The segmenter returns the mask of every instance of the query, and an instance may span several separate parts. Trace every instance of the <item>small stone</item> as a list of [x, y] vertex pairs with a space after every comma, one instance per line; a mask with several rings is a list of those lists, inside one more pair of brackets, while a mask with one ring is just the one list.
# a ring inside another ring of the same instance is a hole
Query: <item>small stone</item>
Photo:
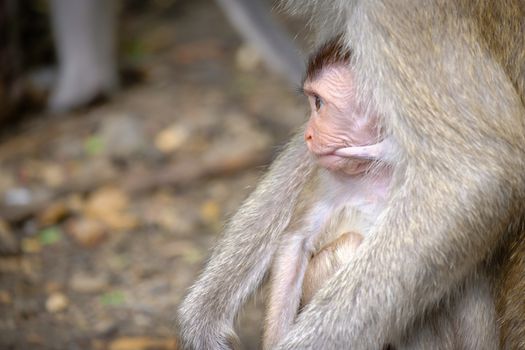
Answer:
[[108, 278], [103, 275], [91, 275], [81, 272], [77, 272], [72, 276], [70, 283], [70, 287], [75, 291], [81, 293], [98, 293], [104, 291], [108, 286]]
[[167, 128], [158, 133], [155, 139], [155, 145], [157, 149], [164, 153], [171, 153], [175, 151], [181, 147], [188, 139], [190, 135], [189, 131], [185, 128], [181, 126], [174, 125]]
[[68, 233], [70, 233], [76, 242], [86, 247], [94, 247], [100, 244], [105, 240], [107, 235], [105, 226], [100, 222], [96, 220], [87, 218], [78, 218], [71, 221], [68, 225]]
[[14, 187], [16, 188], [11, 188], [7, 190], [4, 194], [4, 203], [9, 206], [20, 206], [29, 205], [33, 200], [33, 195], [31, 191], [27, 188], [21, 187]]
[[69, 305], [69, 301], [67, 297], [63, 294], [58, 292], [51, 294], [46, 301], [46, 310], [51, 313], [56, 313], [64, 311], [68, 306]]

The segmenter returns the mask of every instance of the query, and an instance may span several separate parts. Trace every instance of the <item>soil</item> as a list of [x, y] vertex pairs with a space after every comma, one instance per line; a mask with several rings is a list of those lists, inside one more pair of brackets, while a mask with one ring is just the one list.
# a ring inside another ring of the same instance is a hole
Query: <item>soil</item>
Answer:
[[[174, 318], [178, 303], [200, 270], [224, 223], [251, 191], [261, 174], [282, 145], [305, 119], [307, 108], [305, 101], [281, 78], [265, 68], [251, 48], [244, 45], [212, 0], [160, 1], [146, 10], [127, 11], [121, 22], [122, 64], [140, 73], [140, 82], [125, 86], [110, 99], [68, 114], [37, 113], [15, 127], [5, 128], [0, 139], [0, 322], [0, 349], [177, 349]], [[238, 324], [244, 349], [256, 349], [260, 343], [262, 294], [246, 307]]]

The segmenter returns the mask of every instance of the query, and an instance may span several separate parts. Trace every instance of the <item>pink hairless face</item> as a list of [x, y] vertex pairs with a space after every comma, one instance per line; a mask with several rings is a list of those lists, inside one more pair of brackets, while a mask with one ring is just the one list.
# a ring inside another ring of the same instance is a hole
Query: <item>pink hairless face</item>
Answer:
[[323, 68], [313, 79], [305, 81], [303, 89], [305, 94], [308, 98], [311, 108], [311, 115], [305, 133], [305, 140], [310, 151], [315, 155], [322, 166], [333, 171], [340, 171], [350, 175], [355, 175], [365, 172], [370, 165], [370, 161], [381, 158], [384, 152], [385, 143], [380, 141], [381, 134], [378, 125], [378, 118], [376, 114], [366, 113], [364, 109], [359, 106], [355, 93], [353, 74], [348, 65], [343, 63], [336, 63]]

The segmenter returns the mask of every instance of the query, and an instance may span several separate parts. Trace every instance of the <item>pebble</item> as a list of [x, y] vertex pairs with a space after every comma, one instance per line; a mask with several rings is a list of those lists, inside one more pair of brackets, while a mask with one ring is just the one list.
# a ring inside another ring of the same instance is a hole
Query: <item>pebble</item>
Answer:
[[157, 149], [164, 153], [171, 153], [179, 149], [183, 145], [184, 145], [190, 136], [189, 130], [183, 126], [173, 125], [159, 132], [155, 138], [155, 145]]
[[59, 292], [58, 292], [51, 294], [46, 301], [46, 310], [51, 313], [56, 313], [64, 311], [68, 307], [69, 303], [69, 301], [67, 297], [63, 294]]
[[4, 204], [11, 206], [20, 206], [29, 205], [33, 200], [33, 196], [31, 192], [28, 188], [20, 187], [14, 187], [16, 188], [11, 188], [6, 191], [4, 195]]

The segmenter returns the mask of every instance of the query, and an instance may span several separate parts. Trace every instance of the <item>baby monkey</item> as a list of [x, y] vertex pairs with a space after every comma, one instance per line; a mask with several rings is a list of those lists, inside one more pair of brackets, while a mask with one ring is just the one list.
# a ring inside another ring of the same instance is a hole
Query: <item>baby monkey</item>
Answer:
[[[292, 219], [287, 228], [273, 262], [263, 341], [263, 349], [273, 349], [290, 329], [302, 307], [308, 304], [316, 293], [338, 270], [352, 259], [362, 240], [366, 238], [386, 203], [395, 157], [390, 150], [391, 140], [382, 129], [378, 113], [359, 103], [354, 84], [355, 78], [350, 62], [350, 53], [342, 44], [341, 37], [328, 41], [310, 60], [302, 90], [309, 100], [311, 113], [304, 135], [309, 150], [319, 165], [307, 186], [303, 189]], [[408, 333], [403, 344], [391, 344], [388, 349], [470, 349], [469, 338], [481, 334], [494, 333], [494, 345], [497, 341], [497, 334], [490, 321], [493, 316], [493, 302], [486, 276], [479, 276], [479, 281], [469, 284], [469, 289], [460, 290], [455, 300], [431, 313]]]
[[291, 222], [283, 236], [283, 240], [275, 258], [271, 274], [270, 292], [263, 343], [265, 349], [272, 349], [288, 331], [301, 307], [307, 304], [319, 288], [342, 266], [349, 261], [384, 207], [391, 175], [388, 140], [380, 128], [378, 115], [360, 105], [355, 94], [353, 74], [350, 67], [350, 53], [342, 47], [340, 39], [336, 38], [325, 45], [310, 60], [302, 90], [308, 98], [311, 109], [311, 115], [305, 131], [305, 140], [312, 155], [319, 165], [310, 183], [301, 194]]

